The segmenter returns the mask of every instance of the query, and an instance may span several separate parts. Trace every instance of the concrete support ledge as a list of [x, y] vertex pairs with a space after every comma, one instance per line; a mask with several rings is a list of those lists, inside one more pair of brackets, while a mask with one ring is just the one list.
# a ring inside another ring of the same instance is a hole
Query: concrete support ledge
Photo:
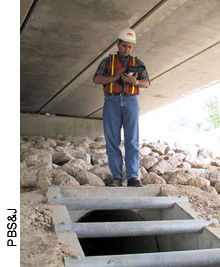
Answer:
[[72, 257], [76, 259], [81, 258], [85, 256], [81, 246], [78, 239], [77, 235], [74, 232], [68, 231], [64, 232], [56, 232], [59, 242], [64, 243], [65, 246], [68, 246], [68, 251], [72, 256]]
[[51, 206], [52, 212], [52, 216], [53, 222], [55, 225], [58, 224], [70, 224], [71, 222], [71, 220], [68, 212], [66, 208], [66, 206], [61, 205], [57, 205], [55, 206]]
[[[56, 234], [59, 242], [64, 244], [65, 247], [68, 247], [68, 251], [73, 258], [80, 258], [85, 256], [77, 236], [74, 232], [70, 231], [63, 231], [61, 232], [57, 231]], [[52, 212], [52, 216], [53, 222], [55, 225], [58, 224], [70, 224], [71, 222], [71, 218], [70, 220], [69, 214], [65, 206], [59, 205], [55, 205], [57, 206], [51, 206]]]
[[[128, 197], [126, 196], [133, 197], [149, 197], [160, 196], [161, 194], [161, 186], [155, 185], [149, 185], [146, 187], [114, 187], [101, 187], [93, 186], [73, 187], [75, 188], [67, 187], [62, 187], [59, 192], [63, 195], [62, 196], [67, 198], [70, 197], [78, 197], [83, 195], [84, 198], [97, 198], [98, 195], [100, 198], [105, 197]], [[53, 193], [55, 196], [57, 191], [58, 193], [58, 189], [54, 190], [56, 189], [52, 187], [48, 189], [48, 192], [52, 195]]]

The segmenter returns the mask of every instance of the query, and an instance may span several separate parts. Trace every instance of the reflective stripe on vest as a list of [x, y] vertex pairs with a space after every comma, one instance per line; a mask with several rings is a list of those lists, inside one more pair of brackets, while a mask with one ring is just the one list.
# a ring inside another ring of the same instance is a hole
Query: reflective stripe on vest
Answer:
[[[114, 74], [114, 65], [115, 55], [113, 55], [112, 58], [112, 63], [111, 72], [111, 76], [115, 75]], [[110, 93], [112, 93], [113, 82], [111, 82], [110, 87]]]
[[[135, 87], [136, 86], [132, 85], [132, 94], [134, 94]], [[133, 66], [135, 66], [135, 57], [133, 57]]]

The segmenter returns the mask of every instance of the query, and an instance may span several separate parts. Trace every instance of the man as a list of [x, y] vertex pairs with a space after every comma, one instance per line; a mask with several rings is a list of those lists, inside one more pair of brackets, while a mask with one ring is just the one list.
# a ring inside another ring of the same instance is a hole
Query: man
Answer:
[[139, 87], [145, 88], [149, 87], [150, 83], [149, 77], [147, 71], [145, 70], [139, 75], [136, 73], [132, 75], [125, 73], [126, 66], [140, 66], [144, 64], [138, 59], [130, 55], [134, 44], [136, 41], [136, 37], [135, 32], [131, 29], [124, 29], [119, 34], [117, 43], [118, 51], [116, 55], [110, 55], [101, 62], [93, 78], [94, 83], [103, 85], [104, 89], [105, 98], [103, 110], [103, 118], [104, 132], [106, 143], [106, 150], [109, 163], [109, 167], [112, 173], [112, 179], [109, 185], [114, 187], [118, 186], [122, 186], [123, 170], [123, 161], [121, 151], [119, 147], [121, 143], [121, 127], [123, 126], [124, 131], [125, 153], [125, 158], [127, 185], [129, 186], [142, 187], [142, 182], [138, 179], [139, 161], [139, 106], [137, 96], [139, 93]]

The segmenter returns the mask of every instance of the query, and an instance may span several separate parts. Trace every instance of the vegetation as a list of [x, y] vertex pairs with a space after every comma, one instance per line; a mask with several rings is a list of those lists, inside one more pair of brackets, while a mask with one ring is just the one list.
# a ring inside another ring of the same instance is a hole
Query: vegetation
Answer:
[[195, 126], [195, 129], [201, 131], [207, 131], [207, 132], [215, 129], [219, 127], [220, 127], [220, 116], [218, 96], [214, 96], [205, 101], [204, 105], [204, 109], [205, 117], [199, 120], [198, 121]]

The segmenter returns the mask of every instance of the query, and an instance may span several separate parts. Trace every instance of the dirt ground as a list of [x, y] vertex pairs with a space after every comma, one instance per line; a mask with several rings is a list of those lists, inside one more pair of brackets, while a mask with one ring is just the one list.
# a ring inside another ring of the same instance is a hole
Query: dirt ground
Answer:
[[68, 256], [68, 249], [63, 246], [63, 244], [58, 243], [52, 222], [50, 207], [47, 203], [47, 199], [43, 191], [38, 190], [34, 191], [21, 193], [20, 204], [20, 217], [21, 215], [20, 224], [20, 234], [21, 242], [20, 251], [21, 267], [36, 267], [43, 266], [60, 267], [64, 266], [63, 259], [64, 256]]
[[[58, 242], [52, 222], [50, 206], [47, 203], [45, 191], [39, 190], [28, 192], [22, 192], [20, 200], [21, 206], [20, 218], [21, 240], [20, 254], [21, 256], [21, 267], [37, 267], [42, 266], [60, 267], [64, 266], [63, 257], [69, 257], [71, 254], [69, 248]], [[171, 185], [162, 186], [165, 194], [172, 196], [188, 196], [190, 202], [195, 211], [198, 213], [198, 218], [217, 218], [220, 222], [220, 195], [216, 195], [203, 191], [199, 188], [191, 186]], [[215, 226], [219, 228], [219, 225]]]
[[198, 187], [182, 185], [165, 185], [167, 186], [163, 186], [163, 192], [168, 195], [171, 196], [187, 196], [192, 207], [198, 214], [198, 218], [203, 219], [201, 218], [205, 219], [209, 218], [216, 219], [220, 222], [220, 194], [216, 195], [211, 193], [206, 192], [202, 190]]

